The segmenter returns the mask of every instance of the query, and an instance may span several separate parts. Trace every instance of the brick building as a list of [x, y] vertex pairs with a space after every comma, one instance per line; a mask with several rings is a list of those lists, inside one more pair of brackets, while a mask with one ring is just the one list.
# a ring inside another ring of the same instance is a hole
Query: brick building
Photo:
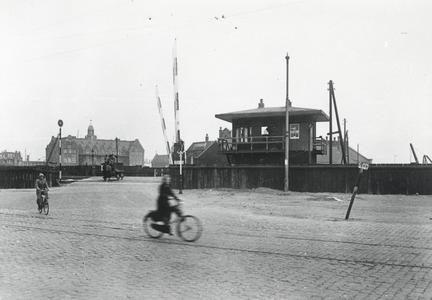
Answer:
[[151, 167], [154, 168], [165, 168], [169, 167], [169, 156], [167, 155], [163, 155], [155, 154], [155, 155], [151, 162]]
[[21, 165], [23, 160], [20, 152], [19, 151], [11, 152], [7, 152], [6, 150], [0, 153], [0, 165], [12, 165], [16, 166]]
[[[144, 155], [145, 151], [138, 139], [131, 141], [126, 141], [118, 139], [110, 140], [98, 139], [94, 132], [94, 127], [90, 124], [88, 128], [88, 134], [83, 138], [79, 138], [70, 135], [66, 137], [62, 137], [62, 165], [98, 165], [104, 162], [105, 156], [111, 154], [118, 155], [118, 162], [122, 162], [126, 166], [144, 166]], [[59, 145], [57, 137], [52, 136], [50, 143], [46, 146], [46, 157], [49, 164], [59, 164]]]
[[[217, 141], [210, 141], [207, 134], [204, 141], [198, 142], [193, 142], [186, 152], [186, 159], [185, 163], [192, 165], [205, 165], [209, 166], [220, 165], [228, 165], [228, 161], [225, 155], [219, 155], [219, 149], [220, 147]], [[231, 132], [226, 127], [223, 131], [222, 128], [219, 131], [219, 138], [223, 138], [227, 139], [231, 138]]]

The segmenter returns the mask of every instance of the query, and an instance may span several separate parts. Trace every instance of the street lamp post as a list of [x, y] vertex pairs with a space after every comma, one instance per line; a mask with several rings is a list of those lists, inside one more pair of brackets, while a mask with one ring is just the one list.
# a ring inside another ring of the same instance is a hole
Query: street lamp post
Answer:
[[62, 160], [62, 155], [61, 138], [61, 127], [63, 126], [63, 122], [61, 119], [58, 121], [59, 131], [59, 182], [61, 182], [62, 176], [61, 164]]
[[183, 179], [182, 170], [183, 157], [184, 151], [179, 151], [176, 153], [178, 153], [180, 158], [179, 165], [179, 171], [180, 169], [179, 178], [179, 194], [182, 194]]

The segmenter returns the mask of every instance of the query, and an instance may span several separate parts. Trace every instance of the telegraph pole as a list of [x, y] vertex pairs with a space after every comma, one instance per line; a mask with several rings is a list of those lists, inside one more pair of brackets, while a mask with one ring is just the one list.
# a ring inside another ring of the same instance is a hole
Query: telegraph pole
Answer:
[[[347, 158], [345, 152], [345, 146], [343, 140], [341, 128], [339, 118], [336, 102], [334, 92], [333, 83], [330, 79], [329, 83], [329, 90], [330, 112], [330, 133], [329, 131], [330, 137], [329, 159], [329, 164], [333, 164], [332, 157], [332, 147], [333, 133], [338, 133], [339, 135], [339, 140], [341, 145], [342, 159], [345, 165], [346, 163], [347, 165]], [[338, 131], [334, 132], [332, 130], [332, 102], [334, 105], [334, 107], [336, 118], [338, 129]]]
[[333, 162], [332, 157], [333, 157], [332, 152], [333, 132], [332, 129], [332, 106], [332, 95], [331, 91], [332, 85], [332, 81], [331, 81], [327, 84], [329, 84], [329, 120], [330, 118], [329, 127], [329, 140], [330, 144], [329, 149], [329, 165], [332, 165]]
[[284, 191], [287, 192], [289, 191], [289, 107], [291, 107], [291, 103], [289, 99], [289, 59], [288, 52], [286, 56], [287, 68], [286, 90], [286, 121], [285, 142], [285, 174]]

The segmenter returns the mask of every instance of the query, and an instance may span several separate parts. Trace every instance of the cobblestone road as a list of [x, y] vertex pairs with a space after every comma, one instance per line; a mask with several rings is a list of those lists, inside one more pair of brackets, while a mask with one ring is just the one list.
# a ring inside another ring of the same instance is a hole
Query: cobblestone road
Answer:
[[224, 190], [185, 190], [181, 196], [185, 201], [185, 211], [200, 218], [204, 226], [203, 236], [195, 243], [187, 243], [175, 236], [163, 236], [159, 241], [147, 238], [142, 229], [142, 217], [149, 210], [154, 208], [160, 178], [126, 178], [122, 181], [103, 182], [100, 178], [92, 178], [50, 190], [50, 215], [38, 214], [34, 190], [0, 190], [0, 300], [9, 299], [432, 299], [432, 196], [387, 196], [357, 195], [349, 221], [344, 219], [350, 198], [349, 194], [330, 194], [286, 193], [265, 189], [250, 191]]

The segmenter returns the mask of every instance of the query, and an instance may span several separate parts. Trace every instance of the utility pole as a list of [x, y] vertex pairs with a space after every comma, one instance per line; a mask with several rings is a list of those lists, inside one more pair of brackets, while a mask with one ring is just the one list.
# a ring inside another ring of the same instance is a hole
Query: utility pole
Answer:
[[[347, 122], [345, 118], [344, 118], [343, 122], [344, 126], [344, 135], [343, 137], [344, 145], [346, 160], [346, 164], [349, 164], [349, 155], [348, 138], [348, 131], [346, 129], [346, 124]], [[342, 161], [341, 162], [342, 164]]]
[[[332, 164], [332, 145], [333, 133], [338, 133], [339, 135], [339, 141], [341, 145], [342, 159], [345, 165], [347, 162], [345, 152], [345, 147], [342, 135], [338, 112], [334, 92], [333, 83], [330, 79], [329, 84], [329, 91], [330, 113], [330, 133], [329, 131], [330, 139], [330, 146], [329, 153], [330, 151], [329, 160], [329, 164]], [[338, 131], [336, 132], [332, 132], [332, 103], [333, 101], [338, 129]]]
[[289, 129], [290, 131], [289, 122], [289, 107], [291, 107], [291, 103], [289, 99], [289, 59], [288, 52], [285, 58], [286, 58], [287, 68], [286, 89], [286, 116], [285, 145], [285, 174], [284, 191], [287, 192], [289, 191]]
[[329, 127], [329, 140], [330, 144], [329, 149], [329, 165], [332, 165], [333, 162], [332, 157], [333, 157], [332, 150], [333, 137], [332, 120], [332, 110], [333, 112], [332, 105], [332, 96], [331, 91], [332, 83], [330, 80], [329, 84], [330, 88], [329, 86], [329, 120], [330, 118]]

